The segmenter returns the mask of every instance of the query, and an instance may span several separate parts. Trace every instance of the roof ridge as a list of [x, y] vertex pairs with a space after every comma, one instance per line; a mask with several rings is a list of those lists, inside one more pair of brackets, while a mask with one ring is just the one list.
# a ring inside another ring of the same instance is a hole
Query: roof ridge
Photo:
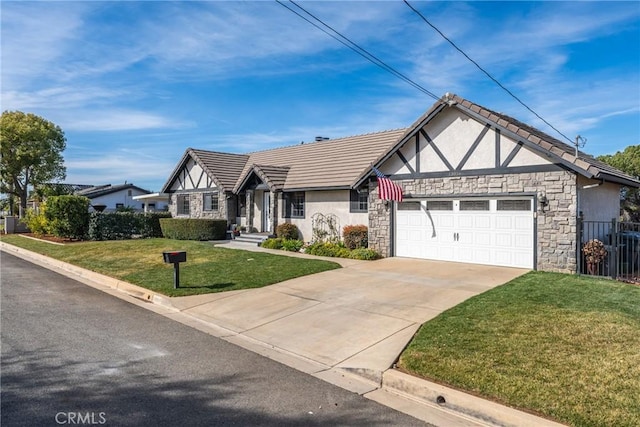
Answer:
[[269, 152], [278, 150], [283, 149], [295, 147], [304, 146], [316, 145], [326, 143], [330, 143], [342, 140], [373, 135], [380, 134], [395, 132], [399, 131], [403, 131], [407, 129], [407, 127], [403, 127], [399, 128], [385, 130], [352, 135], [335, 138], [319, 141], [304, 142], [300, 143], [269, 148], [264, 150], [260, 150], [248, 152], [247, 151], [246, 155], [252, 155], [252, 154]]

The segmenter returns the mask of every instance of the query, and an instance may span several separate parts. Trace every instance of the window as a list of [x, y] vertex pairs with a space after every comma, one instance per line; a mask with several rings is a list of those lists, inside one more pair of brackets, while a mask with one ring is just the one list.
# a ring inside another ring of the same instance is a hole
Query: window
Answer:
[[497, 211], [531, 211], [531, 200], [497, 200]]
[[246, 194], [242, 193], [238, 196], [237, 201], [237, 208], [238, 216], [241, 217], [246, 217]]
[[203, 194], [203, 210], [206, 211], [215, 211], [219, 210], [219, 203], [218, 192], [216, 191], [217, 192], [207, 193]]
[[304, 204], [305, 205], [305, 192], [295, 192], [293, 193], [283, 193], [283, 211], [284, 209], [283, 216], [285, 218], [305, 218]]
[[156, 206], [155, 203], [149, 203], [148, 205], [148, 209], [155, 210]]
[[178, 195], [176, 200], [177, 208], [177, 214], [180, 215], [189, 215], [190, 213], [190, 204], [189, 195]]
[[418, 201], [414, 201], [410, 202], [402, 202], [398, 203], [397, 208], [397, 210], [404, 211], [419, 211], [421, 208], [421, 203]]
[[122, 203], [116, 203], [116, 209], [122, 209], [124, 208], [124, 204]]
[[427, 209], [433, 211], [452, 211], [453, 209], [453, 201], [451, 200], [438, 200], [436, 201], [428, 201], [427, 204]]
[[369, 194], [367, 190], [350, 190], [350, 212], [354, 213], [359, 212], [368, 212], [368, 198]]
[[466, 201], [460, 201], [460, 211], [490, 211], [490, 204], [489, 200], [468, 200]]

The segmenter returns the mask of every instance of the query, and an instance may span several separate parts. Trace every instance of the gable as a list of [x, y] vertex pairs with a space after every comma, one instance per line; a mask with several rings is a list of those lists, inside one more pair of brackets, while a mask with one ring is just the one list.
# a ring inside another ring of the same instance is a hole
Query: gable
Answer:
[[197, 162], [193, 158], [189, 157], [182, 168], [175, 173], [175, 178], [168, 190], [168, 192], [177, 192], [182, 191], [211, 189], [217, 187], [213, 180]]
[[384, 173], [398, 179], [428, 177], [441, 177], [497, 173], [514, 173], [528, 171], [558, 170], [560, 166], [522, 142], [504, 134], [498, 127], [480, 121], [455, 108], [446, 108], [421, 127], [381, 165], [380, 170]]

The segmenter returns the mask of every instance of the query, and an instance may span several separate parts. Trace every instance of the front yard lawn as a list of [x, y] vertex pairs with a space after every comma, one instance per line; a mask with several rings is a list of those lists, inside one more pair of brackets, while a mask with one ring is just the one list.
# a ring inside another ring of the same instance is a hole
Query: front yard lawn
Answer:
[[[333, 269], [340, 268], [339, 264], [322, 260], [304, 259], [258, 252], [218, 248], [209, 243], [203, 242], [154, 239], [72, 243], [61, 246], [13, 235], [5, 235], [1, 241], [100, 273], [132, 283], [169, 296], [181, 296], [261, 287], [293, 278]], [[180, 265], [180, 289], [173, 290], [173, 265], [163, 263], [162, 251], [187, 250], [187, 262]]]
[[401, 356], [398, 366], [409, 373], [475, 393], [517, 408], [528, 410], [573, 426], [640, 426], [640, 287], [599, 279], [552, 273], [531, 272], [507, 284], [470, 299], [424, 324]]

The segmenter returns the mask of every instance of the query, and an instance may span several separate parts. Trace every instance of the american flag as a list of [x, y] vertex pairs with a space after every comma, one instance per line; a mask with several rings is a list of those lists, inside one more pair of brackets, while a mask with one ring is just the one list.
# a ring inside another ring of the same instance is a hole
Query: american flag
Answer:
[[394, 183], [388, 178], [380, 171], [372, 165], [372, 168], [375, 173], [377, 177], [379, 189], [379, 198], [383, 200], [392, 200], [402, 202], [403, 196], [402, 188], [398, 185]]

